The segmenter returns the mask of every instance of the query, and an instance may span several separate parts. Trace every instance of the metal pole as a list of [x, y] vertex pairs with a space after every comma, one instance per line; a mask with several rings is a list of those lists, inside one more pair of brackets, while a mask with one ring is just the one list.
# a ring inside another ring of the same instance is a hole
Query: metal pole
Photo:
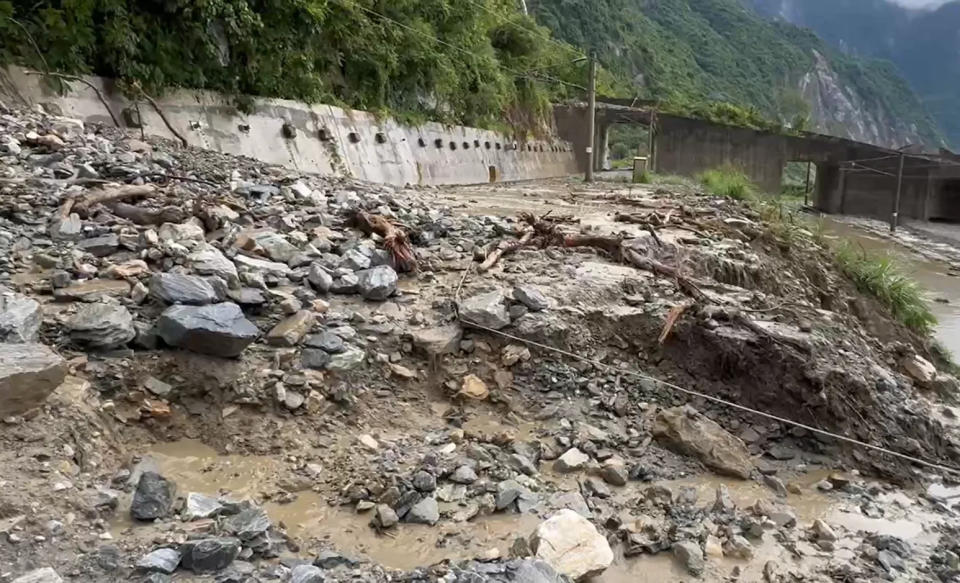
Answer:
[[891, 233], [895, 233], [898, 225], [898, 218], [900, 207], [903, 177], [904, 161], [904, 156], [901, 152], [899, 159], [899, 164], [897, 180], [897, 185], [893, 208], [890, 221], [890, 229]]
[[592, 52], [591, 53], [589, 63], [588, 96], [588, 127], [589, 143], [587, 147], [588, 159], [588, 165], [586, 170], [585, 181], [591, 183], [594, 179], [596, 134], [596, 61]]
[[846, 185], [846, 179], [847, 169], [845, 166], [841, 166], [840, 171], [840, 214], [845, 214]]
[[804, 193], [804, 207], [808, 206], [808, 197], [810, 189], [811, 166], [811, 162], [808, 161], [806, 176], [805, 188]]

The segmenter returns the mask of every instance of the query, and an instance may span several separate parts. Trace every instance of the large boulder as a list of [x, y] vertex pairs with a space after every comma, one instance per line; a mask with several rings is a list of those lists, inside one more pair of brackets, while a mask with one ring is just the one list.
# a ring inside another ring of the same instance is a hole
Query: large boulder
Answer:
[[716, 423], [702, 415], [693, 407], [685, 406], [660, 410], [655, 419], [653, 435], [668, 447], [681, 454], [697, 457], [707, 466], [722, 474], [748, 480], [754, 467], [744, 443], [739, 439], [726, 431]]
[[42, 318], [42, 311], [39, 302], [20, 294], [11, 293], [0, 296], [0, 342], [18, 343], [36, 342]]
[[543, 560], [551, 565], [557, 572], [574, 580], [581, 580], [603, 572], [614, 560], [613, 552], [605, 537], [600, 534], [592, 523], [573, 510], [564, 509], [559, 511], [538, 526], [530, 538], [530, 545], [535, 557]]
[[461, 327], [455, 324], [448, 325], [418, 330], [411, 333], [414, 345], [430, 356], [436, 356], [446, 354], [456, 353], [459, 349], [459, 345], [462, 338], [462, 331]]
[[487, 293], [472, 296], [461, 303], [459, 310], [461, 316], [465, 323], [498, 330], [509, 325], [511, 321], [507, 308], [505, 295], [499, 290]]
[[159, 548], [145, 555], [138, 560], [136, 564], [136, 568], [141, 571], [148, 572], [157, 572], [169, 574], [173, 573], [179, 565], [182, 556], [178, 550], [170, 548]]
[[150, 296], [155, 299], [167, 304], [206, 305], [217, 301], [217, 294], [213, 287], [204, 279], [200, 277], [175, 273], [160, 273], [153, 276], [150, 281], [149, 288]]
[[228, 282], [237, 279], [238, 275], [236, 265], [225, 256], [218, 249], [207, 243], [204, 243], [197, 246], [192, 253], [187, 256], [187, 261], [190, 267], [197, 273], [203, 275], [213, 275], [221, 277]]
[[0, 344], [0, 417], [4, 417], [21, 414], [41, 404], [63, 381], [66, 375], [65, 361], [46, 346], [39, 344]]
[[181, 562], [182, 567], [195, 573], [207, 573], [219, 571], [230, 565], [240, 552], [241, 546], [239, 539], [228, 537], [212, 537], [203, 539], [190, 540], [183, 544], [180, 549], [182, 555]]
[[132, 502], [130, 512], [133, 519], [147, 521], [165, 517], [169, 513], [174, 501], [176, 493], [176, 484], [151, 470], [141, 474]]
[[82, 240], [77, 243], [78, 248], [97, 257], [104, 257], [117, 251], [119, 246], [119, 240], [117, 234], [107, 234]]
[[228, 302], [203, 306], [172, 306], [162, 313], [157, 324], [157, 333], [167, 344], [200, 353], [229, 358], [239, 356], [245, 348], [258, 338], [259, 331], [255, 325], [245, 318], [239, 306]]
[[47, 567], [33, 570], [13, 580], [11, 583], [63, 583], [63, 580], [53, 568]]
[[74, 343], [91, 348], [100, 349], [110, 349], [122, 346], [131, 341], [136, 335], [136, 331], [133, 321], [133, 317], [125, 307], [119, 304], [109, 303], [94, 303], [80, 306], [74, 316], [67, 321], [66, 326], [70, 333], [70, 338]]
[[385, 265], [381, 265], [372, 268], [357, 272], [359, 280], [359, 292], [366, 300], [381, 301], [385, 300], [395, 293], [397, 288], [398, 278], [397, 274], [392, 267]]

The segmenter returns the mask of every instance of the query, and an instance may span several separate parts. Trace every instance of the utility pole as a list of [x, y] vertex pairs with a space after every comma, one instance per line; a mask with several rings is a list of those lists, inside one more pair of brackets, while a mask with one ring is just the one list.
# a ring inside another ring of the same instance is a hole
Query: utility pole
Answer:
[[808, 206], [808, 198], [810, 190], [811, 167], [811, 163], [809, 160], [807, 164], [805, 185], [804, 194], [804, 207]]
[[595, 153], [596, 107], [596, 60], [592, 51], [589, 58], [588, 101], [588, 122], [587, 132], [589, 136], [589, 140], [587, 148], [588, 165], [586, 171], [585, 182], [591, 182], [594, 180]]
[[898, 218], [900, 207], [903, 177], [904, 163], [904, 155], [901, 151], [899, 158], [899, 165], [897, 179], [897, 184], [893, 207], [890, 222], [890, 232], [895, 234], [898, 223]]

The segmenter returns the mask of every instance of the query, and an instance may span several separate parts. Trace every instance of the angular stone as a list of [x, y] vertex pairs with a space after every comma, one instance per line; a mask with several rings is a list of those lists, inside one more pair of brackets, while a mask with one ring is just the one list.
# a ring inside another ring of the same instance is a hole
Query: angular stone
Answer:
[[238, 305], [231, 303], [222, 303], [205, 306], [172, 306], [163, 312], [157, 324], [157, 333], [167, 344], [200, 353], [223, 357], [235, 357], [240, 355], [244, 349], [258, 337], [260, 331], [245, 317]]
[[347, 349], [346, 345], [341, 337], [329, 331], [325, 331], [320, 334], [308, 336], [305, 342], [306, 346], [313, 348], [319, 348], [331, 354], [336, 354], [341, 353]]
[[185, 508], [181, 516], [186, 520], [190, 521], [218, 516], [225, 510], [225, 506], [216, 498], [199, 493], [192, 492], [187, 495]]
[[376, 524], [381, 528], [386, 529], [391, 528], [399, 523], [399, 519], [395, 511], [389, 506], [385, 504], [379, 504], [376, 506], [375, 517]]
[[357, 272], [359, 283], [359, 292], [365, 299], [375, 301], [383, 301], [387, 299], [396, 292], [398, 280], [397, 274], [392, 267], [385, 265], [375, 267]]
[[411, 507], [404, 517], [405, 522], [434, 525], [439, 519], [439, 507], [436, 499], [432, 497], [428, 497], [422, 499]]
[[499, 290], [487, 293], [476, 295], [466, 299], [460, 304], [460, 317], [468, 324], [473, 324], [496, 330], [503, 328], [509, 325], [511, 321], [506, 305], [504, 293]]
[[40, 405], [63, 381], [66, 375], [65, 361], [46, 346], [31, 343], [29, 344], [0, 344], [0, 418], [21, 414]]
[[330, 287], [330, 292], [336, 294], [355, 294], [359, 289], [359, 277], [353, 273], [348, 273], [336, 279]]
[[342, 255], [338, 267], [345, 268], [354, 271], [358, 271], [368, 269], [370, 266], [370, 258], [365, 255], [357, 249], [355, 248], [347, 251]]
[[462, 331], [461, 327], [455, 324], [414, 331], [412, 334], [414, 345], [425, 352], [428, 356], [436, 356], [446, 354], [452, 354], [458, 351], [460, 342], [462, 338]]
[[140, 558], [136, 564], [136, 568], [141, 571], [150, 572], [159, 572], [169, 574], [173, 573], [179, 565], [181, 558], [180, 552], [171, 548], [161, 548], [155, 550]]
[[166, 223], [162, 224], [158, 231], [158, 236], [160, 241], [171, 242], [178, 242], [191, 240], [198, 241], [204, 241], [205, 237], [205, 232], [202, 226], [191, 220], [184, 223]]
[[267, 334], [266, 339], [268, 343], [275, 346], [290, 347], [297, 345], [304, 336], [308, 333], [315, 323], [315, 315], [312, 311], [306, 310], [301, 310], [286, 318], [279, 323]]
[[149, 288], [151, 297], [166, 304], [203, 305], [211, 304], [218, 300], [217, 294], [212, 286], [204, 279], [200, 277], [174, 273], [160, 273], [153, 276], [150, 281]]
[[530, 310], [535, 312], [547, 309], [550, 305], [549, 301], [544, 294], [534, 287], [529, 285], [519, 285], [514, 288], [513, 293], [514, 299], [520, 302]]
[[930, 362], [918, 355], [912, 355], [903, 359], [901, 363], [904, 369], [913, 379], [922, 384], [930, 383], [936, 377], [937, 373], [936, 367]]
[[36, 341], [42, 319], [42, 310], [40, 305], [37, 301], [20, 294], [11, 293], [0, 296], [0, 342], [13, 343], [27, 343]]
[[559, 573], [577, 581], [600, 574], [613, 562], [613, 552], [608, 542], [587, 519], [572, 510], [564, 509], [559, 511], [538, 526], [530, 538], [530, 547], [536, 557], [548, 563]]
[[575, 448], [571, 448], [558, 458], [554, 463], [554, 470], [564, 473], [568, 473], [580, 470], [590, 461], [590, 456]]
[[232, 535], [234, 535], [242, 541], [249, 541], [261, 535], [270, 529], [272, 524], [267, 514], [262, 508], [256, 507], [251, 507], [227, 518], [222, 523], [222, 530]]
[[291, 271], [287, 264], [249, 257], [245, 255], [238, 254], [234, 259], [235, 264], [241, 268], [245, 268], [250, 271], [266, 275], [271, 275], [279, 277], [286, 277]]
[[289, 583], [325, 583], [324, 571], [318, 567], [311, 565], [297, 565], [292, 569], [289, 581]]
[[257, 234], [253, 237], [255, 242], [263, 249], [268, 258], [278, 262], [287, 263], [295, 256], [299, 253], [299, 249], [288, 241], [281, 235], [275, 232], [265, 232]]
[[240, 552], [241, 544], [238, 539], [227, 537], [213, 537], [204, 539], [191, 540], [181, 545], [182, 558], [181, 563], [182, 567], [195, 573], [206, 573], [219, 571], [230, 565]]
[[686, 406], [658, 411], [653, 428], [653, 435], [667, 446], [681, 454], [694, 456], [701, 460], [704, 464], [722, 474], [744, 479], [748, 479], [753, 469], [753, 464], [743, 442], [726, 431], [713, 421], [703, 416], [692, 407]]
[[705, 563], [703, 553], [699, 544], [693, 541], [682, 541], [673, 544], [673, 552], [678, 562], [686, 568], [693, 575], [698, 576], [704, 572]]
[[450, 477], [450, 480], [458, 484], [471, 484], [477, 481], [478, 477], [476, 472], [468, 465], [464, 465], [457, 468]]
[[616, 486], [621, 487], [626, 485], [628, 477], [628, 475], [625, 469], [622, 465], [607, 464], [602, 467], [600, 475], [607, 483]]
[[154, 472], [147, 471], [141, 475], [131, 504], [130, 514], [134, 519], [147, 521], [165, 517], [169, 513], [175, 498], [176, 484], [160, 475]]
[[220, 277], [229, 282], [237, 279], [237, 269], [234, 263], [224, 256], [218, 249], [207, 243], [204, 243], [197, 246], [192, 253], [187, 256], [187, 263], [195, 272], [201, 275], [214, 275]]
[[227, 297], [234, 302], [242, 306], [261, 306], [268, 301], [261, 290], [254, 288], [245, 287], [238, 289], [228, 289], [227, 293]]
[[111, 349], [125, 345], [132, 340], [136, 335], [133, 318], [129, 311], [122, 305], [109, 303], [94, 303], [81, 305], [76, 312], [66, 323], [66, 327], [70, 332], [70, 338], [74, 343], [91, 348], [100, 349]]
[[320, 263], [314, 262], [311, 266], [307, 276], [308, 281], [317, 292], [326, 293], [330, 291], [334, 283], [334, 278]]
[[56, 241], [77, 241], [82, 235], [82, 221], [77, 213], [72, 213], [65, 219], [55, 219], [51, 222], [49, 232], [52, 239]]
[[324, 350], [316, 349], [304, 349], [301, 353], [301, 365], [305, 368], [319, 370], [325, 369], [331, 360], [331, 355]]
[[117, 251], [119, 246], [119, 240], [117, 234], [107, 234], [100, 236], [81, 240], [77, 243], [77, 247], [81, 250], [97, 257], [104, 257]]
[[95, 279], [77, 283], [66, 287], [55, 289], [53, 293], [55, 299], [62, 301], [70, 300], [85, 301], [89, 301], [103, 296], [118, 297], [126, 297], [130, 292], [131, 288], [130, 284], [123, 280], [101, 279]]
[[412, 478], [412, 483], [416, 489], [422, 492], [432, 492], [436, 490], [437, 484], [436, 477], [430, 473], [422, 470], [417, 472], [416, 472]]
[[63, 580], [53, 568], [47, 567], [33, 570], [15, 579], [13, 579], [11, 583], [63, 583]]
[[363, 364], [366, 356], [364, 350], [350, 346], [347, 350], [340, 354], [332, 355], [330, 361], [327, 365], [327, 370], [338, 372], [349, 371], [357, 368]]

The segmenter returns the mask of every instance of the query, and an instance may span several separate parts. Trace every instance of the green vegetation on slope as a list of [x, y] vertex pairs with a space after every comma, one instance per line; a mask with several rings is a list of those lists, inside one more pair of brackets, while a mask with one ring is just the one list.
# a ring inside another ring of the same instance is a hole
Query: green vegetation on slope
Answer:
[[[788, 24], [768, 22], [735, 0], [538, 0], [535, 9], [538, 21], [560, 38], [582, 48], [594, 47], [604, 64], [619, 81], [619, 90], [628, 94], [666, 102], [675, 111], [692, 113], [707, 119], [730, 118], [730, 123], [750, 127], [763, 125], [756, 120], [766, 118], [803, 129], [811, 110], [797, 90], [803, 75], [814, 69], [815, 51], [826, 57], [843, 82], [856, 89], [869, 105], [893, 119], [911, 121], [925, 140], [934, 143], [940, 139], [937, 129], [907, 85], [887, 63], [867, 62], [833, 51], [810, 32]], [[737, 107], [703, 104], [728, 101]]]
[[585, 64], [572, 64], [577, 52], [543, 40], [550, 33], [519, 12], [511, 0], [0, 0], [0, 61], [75, 73], [94, 73], [118, 79], [128, 88], [138, 84], [151, 94], [172, 87], [204, 88], [236, 95], [246, 94], [339, 104], [360, 109], [488, 127], [536, 128], [542, 122], [550, 100], [567, 97], [567, 86], [534, 80], [545, 75], [584, 82]]

